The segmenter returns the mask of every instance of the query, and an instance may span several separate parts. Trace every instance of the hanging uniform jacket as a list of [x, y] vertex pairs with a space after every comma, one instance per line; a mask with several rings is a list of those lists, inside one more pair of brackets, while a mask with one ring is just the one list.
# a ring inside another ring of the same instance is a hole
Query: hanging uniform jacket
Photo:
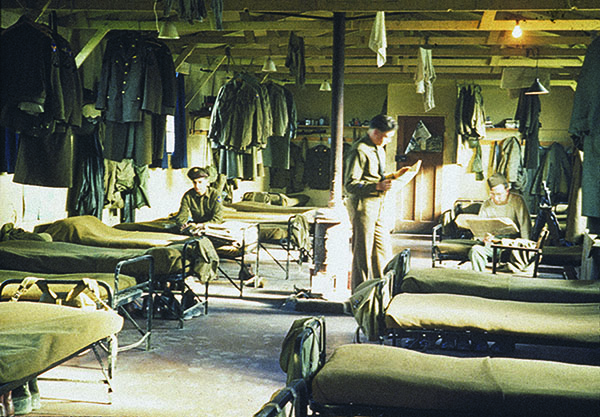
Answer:
[[271, 111], [271, 107], [267, 90], [253, 77], [247, 74], [237, 74], [234, 78], [220, 88], [215, 104], [211, 113], [211, 118], [208, 136], [215, 143], [227, 149], [232, 149], [239, 152], [249, 152], [250, 147], [257, 146], [262, 148], [266, 145], [268, 137], [272, 135], [273, 129]]
[[540, 100], [538, 95], [526, 95], [524, 90], [522, 90], [519, 99], [515, 116], [515, 119], [519, 121], [519, 131], [522, 135], [525, 141], [525, 168], [537, 169], [539, 162], [539, 130], [540, 126], [539, 117], [541, 110]]
[[74, 155], [75, 167], [73, 174], [73, 187], [69, 189], [67, 200], [67, 210], [70, 216], [91, 215], [101, 219], [104, 203], [104, 159], [102, 151], [101, 134], [102, 124], [99, 118], [90, 118], [83, 119], [82, 127], [75, 131]]
[[270, 188], [285, 188], [288, 194], [295, 193], [303, 191], [305, 187], [304, 176], [304, 170], [305, 162], [303, 148], [299, 145], [291, 142], [290, 147], [290, 164], [289, 169], [271, 168], [270, 171]]
[[148, 48], [141, 36], [133, 33], [126, 33], [108, 41], [104, 55], [96, 105], [96, 109], [105, 111], [105, 117], [107, 121], [120, 122], [142, 122], [142, 110], [160, 114], [162, 102], [157, 100], [157, 95], [162, 95], [161, 75], [156, 57], [152, 50]]
[[290, 72], [295, 78], [297, 86], [304, 86], [305, 82], [305, 50], [304, 39], [291, 32], [288, 43], [288, 48], [285, 66], [290, 69]]
[[513, 136], [502, 141], [501, 146], [501, 158], [495, 171], [503, 174], [511, 185], [512, 189], [521, 193], [523, 193], [527, 179], [526, 171], [523, 162], [521, 147], [518, 139]]
[[531, 194], [541, 196], [545, 195], [542, 183], [544, 180], [551, 194], [551, 201], [555, 204], [561, 202], [566, 202], [569, 194], [569, 188], [572, 178], [572, 168], [570, 158], [565, 149], [560, 143], [554, 142], [544, 155], [532, 182], [531, 190]]
[[[272, 82], [264, 84], [269, 95], [273, 126], [273, 134], [268, 137], [268, 141], [263, 154], [265, 166], [285, 169], [289, 169], [290, 159], [290, 142], [291, 138], [289, 134], [291, 123], [289, 119], [291, 111], [288, 108], [288, 98], [285, 88]], [[291, 102], [293, 105], [293, 96]]]
[[175, 72], [171, 53], [164, 43], [137, 32], [120, 32], [108, 41], [104, 56], [96, 103], [96, 108], [103, 111], [107, 124], [107, 131], [105, 147], [105, 157], [110, 160], [119, 161], [132, 158], [137, 166], [147, 165], [162, 158], [164, 144], [165, 116], [174, 114], [176, 102]]
[[475, 156], [471, 168], [471, 172], [475, 172], [477, 180], [483, 180], [483, 170], [481, 144], [479, 140], [486, 135], [485, 122], [485, 113], [483, 99], [481, 92], [481, 87], [477, 85], [470, 85], [472, 86], [461, 87], [455, 109], [455, 119], [457, 136], [464, 141], [468, 141], [469, 147], [475, 151]]
[[573, 108], [569, 129], [576, 142], [583, 144], [580, 148], [584, 153], [582, 172], [582, 215], [595, 218], [600, 218], [600, 181], [598, 181], [598, 168], [600, 164], [600, 70], [600, 38], [596, 37], [592, 43], [588, 46], [579, 77], [574, 99]]
[[70, 187], [72, 183], [72, 171], [73, 161], [71, 128], [81, 126], [82, 89], [73, 54], [67, 41], [47, 26], [35, 23], [23, 16], [19, 21], [2, 32], [0, 36], [0, 68], [2, 75], [0, 79], [0, 124], [20, 133], [19, 147], [14, 172], [13, 181], [18, 183], [54, 187]]
[[309, 187], [315, 189], [327, 190], [330, 189], [331, 173], [331, 149], [325, 145], [321, 144], [311, 148], [307, 152], [304, 173], [304, 180]]

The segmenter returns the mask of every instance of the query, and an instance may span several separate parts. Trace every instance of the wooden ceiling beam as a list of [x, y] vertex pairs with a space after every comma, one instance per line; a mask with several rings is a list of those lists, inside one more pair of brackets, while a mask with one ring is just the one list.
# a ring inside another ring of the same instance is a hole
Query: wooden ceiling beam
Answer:
[[[515, 25], [515, 20], [494, 20], [481, 25], [482, 20], [398, 20], [386, 19], [386, 30], [395, 31], [487, 31], [491, 30], [502, 31], [512, 31]], [[520, 21], [520, 25], [524, 33], [528, 31], [590, 31], [600, 29], [600, 20], [592, 19], [570, 20], [530, 20]], [[363, 30], [369, 30], [374, 22], [370, 21], [361, 21], [357, 27]]]
[[455, 11], [474, 11], [495, 10], [518, 11], [547, 11], [570, 10], [574, 8], [578, 10], [598, 10], [598, 4], [596, 0], [577, 0], [572, 3], [562, 0], [529, 0], [525, 2], [521, 0], [488, 0], [484, 1], [472, 0], [439, 0], [433, 1], [411, 0], [357, 0], [353, 1], [341, 0], [279, 0], [275, 3], [271, 0], [227, 0], [224, 5], [224, 9], [231, 10], [270, 11], [274, 10], [299, 13], [324, 10], [346, 12], [376, 12], [382, 10], [390, 12], [413, 12], [436, 11], [440, 12]]
[[[459, 32], [482, 31], [512, 31], [515, 25], [515, 20], [494, 20], [481, 25], [481, 20], [398, 20], [386, 19], [386, 30], [391, 34], [396, 31], [418, 31], [429, 32], [436, 31]], [[330, 22], [313, 20], [282, 20], [278, 21], [250, 21], [224, 22], [224, 30], [229, 31], [251, 31], [258, 30], [281, 31], [300, 31], [315, 32], [329, 31], [333, 28]], [[600, 29], [600, 20], [595, 19], [557, 20], [529, 20], [520, 22], [525, 37], [530, 31], [591, 31]], [[141, 21], [90, 19], [75, 19], [64, 24], [72, 29], [103, 29], [126, 30], [130, 29], [141, 30], [156, 30], [156, 24], [154, 20]], [[178, 30], [182, 34], [214, 30], [207, 18], [207, 21], [191, 25], [186, 22], [175, 22]], [[372, 20], [356, 22], [353, 26], [356, 30], [363, 31], [365, 36], [369, 34], [373, 23]]]
[[[277, 12], [300, 13], [326, 11], [353, 12], [376, 12], [382, 10], [390, 12], [423, 12], [427, 11], [444, 12], [452, 11], [457, 12], [506, 11], [520, 12], [527, 11], [542, 11], [599, 10], [597, 0], [530, 0], [526, 1], [518, 0], [439, 0], [433, 1], [411, 0], [398, 0], [394, 1], [384, 0], [279, 0], [228, 0], [223, 3], [224, 11]], [[47, 8], [60, 10], [66, 8], [72, 11], [152, 11], [154, 1], [142, 0], [70, 0], [66, 2], [62, 0], [51, 0]], [[39, 1], [33, 0], [2, 0], [2, 9], [33, 9], [39, 6]]]
[[[449, 48], [435, 48], [434, 57], [488, 57], [492, 56], [505, 57], [526, 57], [532, 54], [527, 49], [521, 48], [504, 48], [493, 47], [489, 48], [475, 48], [471, 49]], [[264, 47], [256, 48], [238, 47], [234, 46], [230, 48], [233, 56], [264, 56], [270, 53], [272, 57], [285, 57], [287, 53], [287, 48], [272, 48]], [[576, 57], [583, 58], [586, 49], [550, 48], [542, 48], [536, 49], [536, 54], [541, 57], [549, 56], [556, 57]], [[414, 57], [417, 53], [417, 49], [408, 47], [387, 47], [387, 56]], [[346, 48], [345, 53], [346, 57], [350, 58], [357, 57], [369, 57], [374, 56], [373, 51], [367, 48]], [[194, 52], [200, 55], [216, 56], [224, 53], [225, 46], [212, 47], [212, 48], [197, 46]], [[333, 51], [332, 48], [321, 49], [321, 55], [312, 54], [311, 56], [331, 59]]]

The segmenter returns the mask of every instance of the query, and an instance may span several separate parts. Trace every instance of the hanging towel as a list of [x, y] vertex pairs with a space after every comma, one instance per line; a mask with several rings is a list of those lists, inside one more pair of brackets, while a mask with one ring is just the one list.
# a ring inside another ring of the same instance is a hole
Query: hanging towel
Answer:
[[419, 48], [417, 62], [417, 70], [415, 77], [416, 92], [419, 94], [423, 94], [424, 106], [425, 113], [429, 111], [435, 107], [433, 91], [433, 83], [436, 77], [435, 71], [432, 62], [432, 50], [424, 48]]
[[369, 42], [369, 48], [374, 51], [377, 55], [377, 66], [380, 67], [384, 65], [386, 61], [386, 51], [387, 45], [385, 25], [385, 19], [383, 10], [376, 13], [375, 20], [371, 32]]

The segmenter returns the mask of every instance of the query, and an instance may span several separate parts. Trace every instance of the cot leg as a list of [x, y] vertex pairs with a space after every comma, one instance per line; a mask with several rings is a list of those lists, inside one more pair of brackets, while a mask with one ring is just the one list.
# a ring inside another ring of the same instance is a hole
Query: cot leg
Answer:
[[208, 307], [209, 281], [207, 280], [205, 284], [205, 295], [204, 310], [204, 314], [207, 315], [208, 313]]

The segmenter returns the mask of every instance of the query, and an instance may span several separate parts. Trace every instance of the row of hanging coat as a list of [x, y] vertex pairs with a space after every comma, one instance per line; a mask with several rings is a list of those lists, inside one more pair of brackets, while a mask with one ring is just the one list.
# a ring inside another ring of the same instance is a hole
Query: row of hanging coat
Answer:
[[[0, 125], [13, 133], [5, 134], [5, 149], [14, 149], [16, 145], [16, 132], [19, 136], [17, 156], [14, 168], [14, 182], [25, 184], [56, 187], [69, 187], [72, 183], [72, 150], [71, 127], [81, 126], [82, 91], [81, 82], [70, 45], [63, 37], [46, 25], [38, 24], [23, 16], [15, 24], [4, 30], [0, 36], [0, 68], [2, 76], [0, 80]], [[13, 143], [6, 143], [7, 139]]]
[[226, 174], [229, 179], [237, 178], [251, 180], [263, 175], [263, 149], [270, 144], [266, 162], [270, 167], [275, 159], [289, 166], [289, 140], [296, 135], [296, 109], [292, 94], [283, 87], [270, 83], [262, 84], [252, 75], [245, 73], [238, 73], [220, 89], [212, 111], [208, 136], [218, 150], [219, 172]]
[[166, 119], [166, 115], [174, 115], [176, 102], [176, 84], [174, 64], [170, 50], [164, 43], [148, 35], [138, 32], [127, 31], [116, 33], [107, 43], [103, 59], [101, 75], [99, 82], [96, 108], [103, 111], [106, 127], [105, 157], [116, 162], [125, 159], [133, 159], [136, 165], [140, 166], [155, 163], [160, 164], [163, 155]]
[[[148, 34], [132, 31], [120, 31], [111, 35], [107, 42], [104, 54], [95, 107], [102, 112], [105, 125], [104, 146], [104, 156], [106, 160], [105, 202], [109, 207], [121, 209], [121, 221], [134, 221], [135, 209], [149, 205], [147, 189], [148, 165], [161, 166], [165, 147], [166, 116], [175, 114], [177, 95], [175, 68], [170, 50], [163, 42]], [[132, 184], [123, 189], [122, 184]]]
[[569, 130], [576, 145], [584, 154], [582, 172], [582, 215], [587, 216], [593, 233], [600, 233], [600, 183], [598, 177], [600, 162], [600, 36], [595, 38], [588, 47], [578, 80], [570, 123]]

